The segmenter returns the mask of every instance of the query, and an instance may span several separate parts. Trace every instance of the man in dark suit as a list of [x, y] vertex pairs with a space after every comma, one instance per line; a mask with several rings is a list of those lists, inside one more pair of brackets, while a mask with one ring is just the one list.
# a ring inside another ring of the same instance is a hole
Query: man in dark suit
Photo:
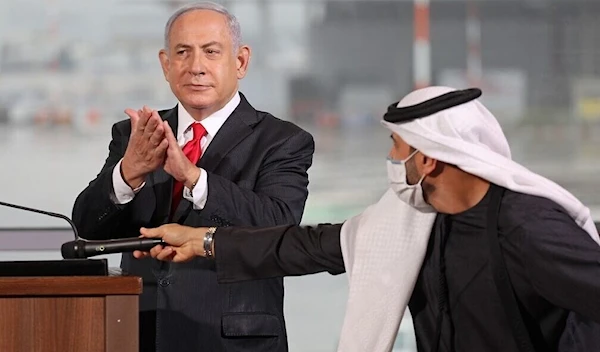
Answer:
[[[73, 216], [82, 238], [95, 239], [138, 237], [140, 227], [153, 227], [172, 221], [193, 227], [240, 225], [268, 226], [300, 223], [307, 196], [308, 170], [312, 162], [314, 143], [311, 135], [293, 124], [255, 110], [238, 90], [238, 80], [245, 76], [250, 56], [250, 48], [242, 44], [239, 23], [225, 8], [211, 3], [199, 3], [180, 9], [168, 21], [165, 30], [165, 47], [159, 55], [165, 77], [179, 103], [174, 109], [158, 112], [147, 109], [126, 111], [130, 118], [113, 126], [108, 158], [99, 174], [78, 197], [74, 205]], [[218, 284], [212, 261], [200, 258], [184, 263], [164, 263], [151, 258], [138, 259], [124, 253], [121, 265], [124, 271], [143, 277], [144, 287], [140, 302], [140, 350], [148, 351], [287, 351], [287, 341], [283, 311], [283, 282], [281, 278], [246, 283]]]

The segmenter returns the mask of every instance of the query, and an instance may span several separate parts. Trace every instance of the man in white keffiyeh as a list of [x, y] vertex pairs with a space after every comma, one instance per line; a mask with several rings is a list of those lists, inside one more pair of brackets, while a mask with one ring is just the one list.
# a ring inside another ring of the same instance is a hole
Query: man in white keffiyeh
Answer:
[[213, 251], [220, 282], [225, 283], [258, 278], [301, 275], [324, 271], [335, 274], [347, 271], [349, 278], [349, 298], [338, 351], [390, 351], [406, 306], [412, 314], [419, 352], [446, 351], [600, 351], [600, 240], [588, 209], [560, 186], [512, 161], [509, 146], [496, 119], [477, 99], [481, 94], [479, 89], [460, 90], [444, 87], [430, 87], [413, 92], [389, 108], [382, 123], [392, 132], [393, 146], [387, 161], [390, 188], [379, 202], [342, 224], [325, 224], [314, 227], [285, 226], [265, 229], [232, 227], [217, 229], [212, 243], [206, 242], [205, 229], [192, 229], [171, 225], [141, 231], [145, 237], [161, 237], [171, 246], [154, 248], [150, 254], [161, 260], [184, 260]]

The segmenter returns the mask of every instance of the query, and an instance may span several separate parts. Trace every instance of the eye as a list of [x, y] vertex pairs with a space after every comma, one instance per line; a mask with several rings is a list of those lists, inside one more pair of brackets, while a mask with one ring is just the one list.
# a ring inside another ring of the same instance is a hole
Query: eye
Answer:
[[212, 55], [218, 54], [219, 52], [218, 50], [212, 49], [206, 49], [206, 53]]
[[179, 55], [183, 55], [186, 51], [185, 49], [181, 49], [177, 51], [176, 54]]

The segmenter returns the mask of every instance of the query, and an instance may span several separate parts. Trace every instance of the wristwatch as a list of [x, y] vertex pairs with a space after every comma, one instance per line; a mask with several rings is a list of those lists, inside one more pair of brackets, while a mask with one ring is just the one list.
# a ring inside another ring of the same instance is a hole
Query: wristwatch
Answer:
[[215, 256], [212, 250], [213, 238], [214, 233], [215, 233], [217, 228], [215, 227], [210, 227], [205, 234], [204, 239], [204, 256], [207, 258], [211, 259]]

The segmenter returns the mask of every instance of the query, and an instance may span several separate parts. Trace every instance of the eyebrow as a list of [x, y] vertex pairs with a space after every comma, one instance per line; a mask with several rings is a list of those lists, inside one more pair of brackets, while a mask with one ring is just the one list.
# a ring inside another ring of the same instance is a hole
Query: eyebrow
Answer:
[[[212, 46], [217, 46], [221, 48], [222, 46], [219, 42], [215, 41], [211, 41], [201, 46], [202, 49], [205, 49]], [[184, 48], [191, 48], [191, 45], [182, 43], [178, 43], [180, 44], [175, 45], [175, 49]]]
[[222, 46], [219, 42], [215, 41], [212, 41], [203, 45], [202, 46], [203, 49], [213, 46], [215, 46], [222, 47]]
[[180, 43], [176, 45], [175, 45], [174, 49], [177, 50], [177, 49], [186, 48], [190, 48], [190, 45]]

